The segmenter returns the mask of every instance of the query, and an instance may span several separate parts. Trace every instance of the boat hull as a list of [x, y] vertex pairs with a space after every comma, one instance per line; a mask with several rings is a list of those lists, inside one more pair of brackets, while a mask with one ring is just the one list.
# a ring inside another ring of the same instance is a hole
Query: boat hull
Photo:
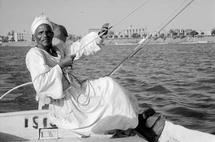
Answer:
[[138, 136], [137, 136], [122, 138], [111, 138], [111, 136], [105, 135], [97, 135], [85, 138], [81, 137], [82, 136], [70, 130], [66, 129], [59, 129], [53, 126], [48, 119], [47, 114], [48, 114], [48, 110], [31, 110], [29, 111], [12, 112], [8, 113], [0, 113], [0, 140], [1, 142], [16, 141], [40, 141], [47, 142], [45, 141], [52, 142], [50, 141], [67, 142], [67, 141], [80, 142], [122, 142], [120, 141], [127, 142], [139, 142], [139, 141], [143, 142], [146, 141]]

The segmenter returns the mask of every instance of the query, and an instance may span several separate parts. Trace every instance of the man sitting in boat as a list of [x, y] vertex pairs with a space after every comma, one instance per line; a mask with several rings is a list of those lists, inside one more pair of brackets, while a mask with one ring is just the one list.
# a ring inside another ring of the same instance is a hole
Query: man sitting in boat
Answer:
[[[91, 33], [84, 37], [80, 42], [79, 47], [80, 51], [79, 54], [73, 55], [69, 55], [64, 57], [62, 51], [55, 46], [52, 45], [52, 41], [54, 34], [52, 25], [48, 18], [44, 16], [40, 16], [35, 18], [32, 24], [31, 29], [36, 41], [36, 46], [29, 50], [26, 56], [26, 65], [31, 75], [32, 82], [37, 93], [37, 100], [43, 104], [49, 103], [49, 118], [57, 127], [71, 130], [86, 136], [97, 134], [104, 134], [113, 130], [123, 130], [134, 129], [143, 136], [150, 142], [157, 142], [158, 140], [162, 142], [172, 141], [187, 142], [201, 142], [199, 141], [210, 142], [215, 141], [215, 137], [212, 135], [192, 130], [187, 129], [181, 126], [175, 125], [165, 120], [163, 116], [152, 109], [148, 109], [141, 114], [140, 113], [137, 106], [136, 100], [127, 94], [125, 90], [113, 79], [109, 77], [105, 77], [93, 80], [88, 80], [81, 84], [77, 83], [74, 78], [68, 78], [64, 72], [66, 68], [71, 66], [75, 58], [81, 58], [81, 56], [88, 53], [83, 49], [90, 49], [93, 45], [97, 49], [99, 49], [98, 42], [101, 37], [96, 33]], [[92, 43], [86, 45], [87, 41]], [[96, 38], [99, 40], [90, 40]]]

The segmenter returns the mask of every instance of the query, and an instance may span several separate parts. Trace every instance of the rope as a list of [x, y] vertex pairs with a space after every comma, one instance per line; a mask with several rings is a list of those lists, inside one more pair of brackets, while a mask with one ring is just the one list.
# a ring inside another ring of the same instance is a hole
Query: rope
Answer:
[[[107, 30], [113, 29], [111, 28], [115, 27], [121, 23], [135, 12], [139, 9], [146, 5], [149, 1], [150, 0], [147, 0], [145, 1], [141, 4], [135, 8], [124, 17], [120, 20], [111, 26], [107, 28], [109, 29]], [[86, 44], [80, 49], [77, 51], [80, 51], [86, 47], [88, 45], [97, 39], [97, 37], [93, 39]], [[67, 72], [65, 76], [69, 83], [71, 83], [70, 79], [69, 78], [68, 74]], [[106, 31], [103, 32], [98, 34], [98, 37], [102, 36], [105, 32]], [[78, 82], [82, 82], [77, 79], [77, 78], [76, 79]]]
[[5, 93], [0, 97], [0, 100], [4, 98], [2, 97], [4, 97], [8, 94], [15, 90], [16, 89], [20, 88], [21, 87], [33, 84], [32, 82], [28, 82], [23, 84], [22, 84], [15, 87], [11, 89]]
[[[109, 26], [107, 30], [109, 30], [118, 25], [126, 19], [135, 12], [139, 9], [146, 5], [149, 1], [150, 0], [147, 0], [142, 3], [142, 4], [135, 8], [129, 13], [124, 17], [116, 23], [111, 26]], [[99, 37], [100, 37], [105, 34], [106, 31], [100, 33], [99, 32], [98, 37], [95, 38], [90, 41], [86, 44], [80, 49], [78, 50], [80, 51], [86, 47], [88, 45], [94, 41]], [[81, 93], [78, 97], [77, 101], [79, 105], [83, 105], [83, 106], [87, 104], [88, 104], [90, 100], [89, 98], [89, 94], [84, 95], [83, 93], [82, 95], [87, 99], [85, 100], [89, 100], [86, 104], [85, 103], [81, 103], [79, 100], [80, 96], [81, 97]], [[64, 73], [66, 78], [69, 84], [71, 84], [72, 83], [70, 78], [67, 71], [67, 74], [65, 71]], [[81, 85], [81, 81], [73, 75], [71, 74], [69, 75], [72, 75], [77, 82]], [[93, 85], [89, 82], [89, 83], [91, 86]]]
[[[122, 65], [125, 62], [130, 58], [132, 57], [142, 49], [143, 49], [144, 46], [148, 44], [151, 40], [152, 39], [147, 38], [146, 41], [145, 41], [141, 44], [140, 44], [134, 48], [136, 49], [136, 50], [130, 54], [115, 67], [108, 75], [109, 76], [113, 75]], [[145, 5], [149, 0], [145, 1], [144, 3], [137, 7], [133, 10], [127, 15], [118, 22], [115, 24], [109, 27], [108, 30], [109, 30], [115, 26], [119, 24], [126, 19], [136, 11]], [[188, 4], [183, 7], [183, 9], [182, 9], [172, 18], [163, 26], [162, 26], [158, 32], [162, 31], [165, 27], [171, 23], [174, 19], [188, 7], [194, 0], [191, 0]], [[11, 89], [5, 93], [0, 97], [0, 100], [8, 94], [15, 90], [16, 89], [20, 88], [21, 87], [33, 84], [32, 82], [29, 82], [22, 84], [15, 87]], [[83, 48], [85, 47], [95, 40], [96, 38], [94, 39], [85, 45]], [[105, 31], [101, 33], [97, 36], [102, 36], [105, 32]], [[69, 76], [65, 77], [68, 78], [68, 77]], [[141, 46], [143, 47], [140, 47]]]
[[172, 17], [163, 27], [162, 26], [158, 32], [159, 33], [161, 31], [167, 26], [180, 14], [191, 4], [194, 0], [192, 0], [182, 8], [174, 17]]
[[[135, 8], [124, 17], [116, 23], [109, 27], [108, 26], [108, 30], [113, 29], [111, 28], [115, 27], [121, 23], [131, 15], [139, 9], [146, 5], [149, 1], [150, 0], [147, 0], [145, 1], [140, 5]], [[83, 49], [88, 45], [97, 39], [97, 37], [93, 39], [86, 44], [80, 49], [77, 51], [81, 51]], [[98, 34], [98, 37], [102, 36], [105, 32], [106, 31], [103, 32]]]
[[[112, 70], [107, 76], [110, 76], [114, 74], [123, 64], [125, 62], [132, 57], [142, 49], [143, 49], [144, 46], [148, 44], [151, 40], [150, 38], [149, 40], [149, 36], [143, 43], [138, 45], [138, 46], [135, 47], [136, 50], [135, 50], [126, 57]], [[164, 28], [170, 24], [174, 19], [186, 9], [194, 0], [192, 0], [184, 6], [180, 11], [175, 14], [175, 16], [174, 16], [165, 24], [159, 29], [157, 33], [161, 32]]]
[[121, 23], [131, 15], [139, 9], [146, 5], [149, 1], [150, 0], [147, 0], [145, 1], [140, 5], [135, 8], [129, 13], [124, 17], [116, 23], [111, 26], [114, 26], [115, 27]]

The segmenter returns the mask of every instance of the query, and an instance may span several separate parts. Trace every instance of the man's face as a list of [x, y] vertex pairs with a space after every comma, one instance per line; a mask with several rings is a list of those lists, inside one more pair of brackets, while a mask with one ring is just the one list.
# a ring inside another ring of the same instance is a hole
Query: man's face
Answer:
[[42, 24], [36, 29], [35, 33], [34, 37], [35, 35], [35, 39], [36, 41], [38, 46], [44, 47], [48, 47], [48, 46], [52, 45], [52, 39], [54, 35], [54, 34], [50, 26], [46, 24]]

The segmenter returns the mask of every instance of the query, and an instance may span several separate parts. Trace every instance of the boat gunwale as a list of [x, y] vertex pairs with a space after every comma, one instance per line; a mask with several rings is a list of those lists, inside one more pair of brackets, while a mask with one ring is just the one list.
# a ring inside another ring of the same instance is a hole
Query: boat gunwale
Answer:
[[24, 111], [12, 112], [0, 113], [0, 117], [14, 116], [21, 115], [27, 115], [40, 114], [38, 115], [45, 114], [46, 114], [50, 111], [48, 110], [26, 110], [28, 111]]

